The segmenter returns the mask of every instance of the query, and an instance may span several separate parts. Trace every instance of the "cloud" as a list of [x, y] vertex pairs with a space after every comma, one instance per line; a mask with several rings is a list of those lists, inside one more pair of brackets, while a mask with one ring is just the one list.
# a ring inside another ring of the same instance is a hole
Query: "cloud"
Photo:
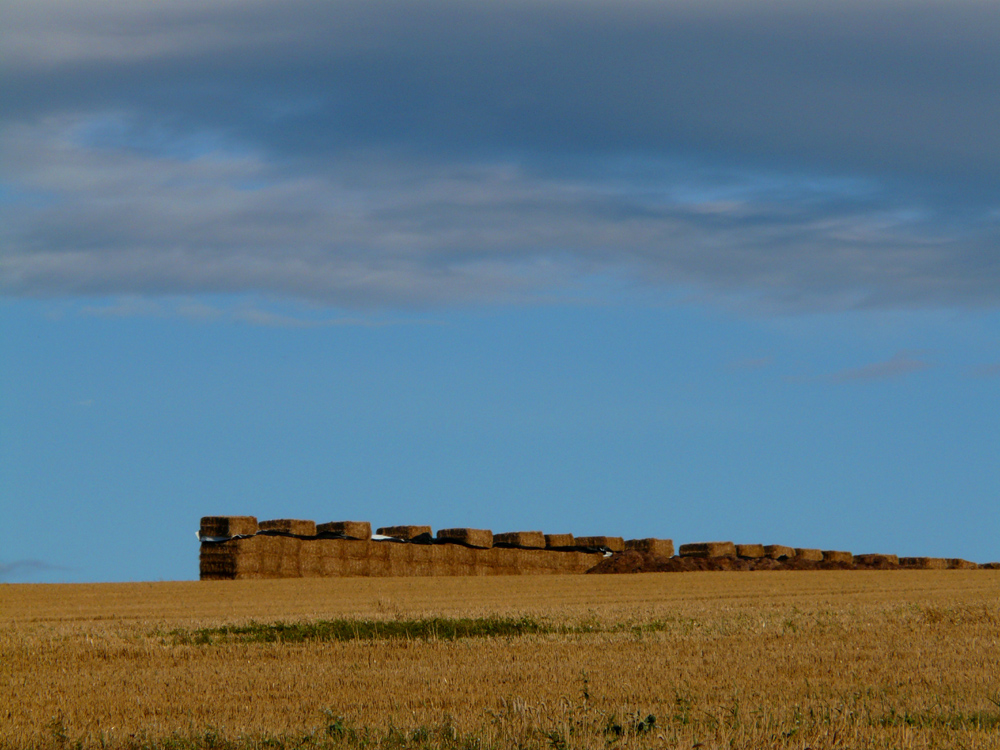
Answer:
[[1000, 68], [1000, 21], [987, 5], [970, 1], [766, 3], [729, 0], [607, 3], [554, 0], [472, 3], [443, 0], [350, 0], [235, 3], [225, 0], [130, 5], [94, 0], [73, 3], [8, 2], [0, 43], [5, 50], [0, 90], [0, 293], [11, 295], [175, 295], [264, 293], [353, 308], [534, 303], [608, 287], [623, 293], [683, 290], [708, 298], [781, 308], [834, 309], [863, 306], [996, 306], [1000, 301], [1000, 143], [995, 137], [1000, 95], [989, 72]]
[[919, 352], [900, 351], [887, 360], [868, 364], [860, 367], [842, 370], [829, 376], [829, 380], [839, 383], [888, 379], [896, 378], [931, 368], [930, 363], [918, 358]]
[[36, 573], [51, 571], [58, 571], [67, 570], [66, 568], [48, 563], [44, 561], [35, 559], [23, 559], [6, 563], [0, 562], [0, 580], [6, 580], [15, 577], [29, 576]]

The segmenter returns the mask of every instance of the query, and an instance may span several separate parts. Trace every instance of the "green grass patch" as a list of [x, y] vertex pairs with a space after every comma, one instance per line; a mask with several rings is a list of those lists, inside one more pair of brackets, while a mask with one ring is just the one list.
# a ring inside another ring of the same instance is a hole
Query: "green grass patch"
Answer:
[[377, 620], [343, 619], [288, 623], [284, 622], [266, 623], [251, 622], [247, 624], [190, 630], [178, 629], [167, 633], [176, 644], [210, 645], [220, 643], [290, 643], [367, 640], [454, 640], [466, 638], [511, 637], [553, 632], [558, 629], [529, 617], [512, 618], [489, 617], [485, 618], [434, 618], [403, 620]]

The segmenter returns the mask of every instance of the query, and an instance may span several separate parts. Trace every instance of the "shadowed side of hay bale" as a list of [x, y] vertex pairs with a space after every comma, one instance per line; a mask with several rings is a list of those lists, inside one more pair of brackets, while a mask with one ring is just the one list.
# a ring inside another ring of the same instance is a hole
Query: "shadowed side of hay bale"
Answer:
[[572, 534], [544, 534], [546, 548], [555, 549], [575, 546], [576, 542]]
[[978, 568], [986, 570], [1000, 570], [1000, 562], [989, 562], [987, 563], [979, 564]]
[[802, 561], [815, 562], [821, 562], [823, 559], [823, 555], [822, 551], [818, 549], [800, 548], [794, 548], [794, 559]]
[[852, 553], [847, 551], [825, 550], [822, 553], [822, 561], [828, 563], [853, 564], [854, 560], [854, 557]]
[[304, 536], [316, 536], [316, 526], [315, 522], [311, 520], [291, 519], [273, 519], [259, 522], [259, 527], [261, 531], [275, 531]]
[[951, 570], [959, 569], [960, 570], [969, 570], [978, 568], [978, 564], [970, 561], [958, 558], [949, 558], [947, 561], [947, 568]]
[[487, 549], [493, 547], [493, 536], [491, 531], [482, 529], [460, 528], [451, 528], [449, 529], [442, 529], [437, 532], [437, 539], [443, 541], [460, 543], [470, 547]]
[[760, 544], [736, 544], [736, 551], [737, 557], [744, 559], [759, 559], [765, 557], [764, 545]]
[[771, 559], [778, 560], [784, 559], [789, 560], [795, 558], [795, 549], [788, 546], [782, 545], [765, 545], [764, 549], [766, 557]]
[[705, 542], [684, 544], [680, 546], [679, 553], [681, 557], [694, 557], [703, 558], [726, 557], [736, 557], [737, 553], [735, 543], [728, 542]]
[[575, 537], [576, 546], [585, 547], [603, 547], [613, 552], [620, 552], [624, 551], [624, 539], [621, 537], [599, 536], [587, 536], [583, 537]]
[[523, 531], [521, 532], [507, 532], [493, 535], [493, 545], [506, 545], [528, 549], [534, 549], [545, 548], [546, 544], [545, 535], [540, 531]]
[[379, 527], [375, 532], [379, 535], [401, 539], [410, 540], [420, 536], [426, 535], [431, 536], [431, 526], [413, 525], [402, 525], [400, 526]]
[[200, 519], [200, 537], [230, 537], [240, 535], [255, 535], [259, 529], [256, 517], [252, 516], [207, 516]]
[[941, 558], [921, 557], [899, 557], [899, 564], [901, 567], [917, 569], [948, 569], [947, 561]]
[[316, 532], [321, 534], [323, 533], [342, 534], [352, 539], [367, 540], [371, 538], [371, 524], [368, 522], [346, 521], [331, 522], [323, 523], [316, 526]]

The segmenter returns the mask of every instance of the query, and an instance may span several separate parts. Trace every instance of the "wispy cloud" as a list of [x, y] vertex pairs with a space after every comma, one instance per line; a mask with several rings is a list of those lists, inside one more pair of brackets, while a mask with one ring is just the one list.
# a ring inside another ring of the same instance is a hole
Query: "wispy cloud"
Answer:
[[833, 382], [839, 383], [888, 379], [896, 378], [928, 369], [933, 365], [918, 357], [923, 353], [917, 352], [900, 351], [887, 360], [871, 363], [859, 367], [845, 369], [829, 375], [827, 379]]
[[[838, 309], [863, 306], [1000, 306], [996, 196], [1000, 186], [1000, 93], [990, 73], [1000, 67], [1000, 21], [988, 3], [936, 0], [920, 4], [822, 0], [793, 8], [762, 1], [573, 3], [557, 0], [462, 4], [453, 0], [294, 0], [234, 5], [226, 0], [125, 5], [110, 1], [11, 0], [0, 33], [6, 62], [0, 83], [0, 293], [12, 295], [134, 295], [265, 294], [358, 309], [540, 302], [588, 285], [632, 292], [694, 290], [697, 297], [802, 309]], [[262, 316], [258, 325], [299, 325]], [[189, 318], [213, 315], [192, 305]], [[122, 309], [105, 315], [154, 314]]]
[[24, 559], [5, 563], [0, 561], [0, 580], [7, 580], [13, 577], [28, 576], [32, 574], [50, 571], [62, 571], [67, 570], [67, 568], [36, 559]]

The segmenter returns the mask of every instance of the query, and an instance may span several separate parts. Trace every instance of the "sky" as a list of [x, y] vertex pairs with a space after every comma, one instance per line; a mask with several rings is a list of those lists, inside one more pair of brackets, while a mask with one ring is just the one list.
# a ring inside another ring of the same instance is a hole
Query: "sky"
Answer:
[[229, 514], [519, 530], [761, 543], [1000, 561], [1000, 17], [992, 0], [615, 0], [162, 0], [0, 0], [0, 473], [0, 582], [67, 582], [196, 579], [199, 517]]

